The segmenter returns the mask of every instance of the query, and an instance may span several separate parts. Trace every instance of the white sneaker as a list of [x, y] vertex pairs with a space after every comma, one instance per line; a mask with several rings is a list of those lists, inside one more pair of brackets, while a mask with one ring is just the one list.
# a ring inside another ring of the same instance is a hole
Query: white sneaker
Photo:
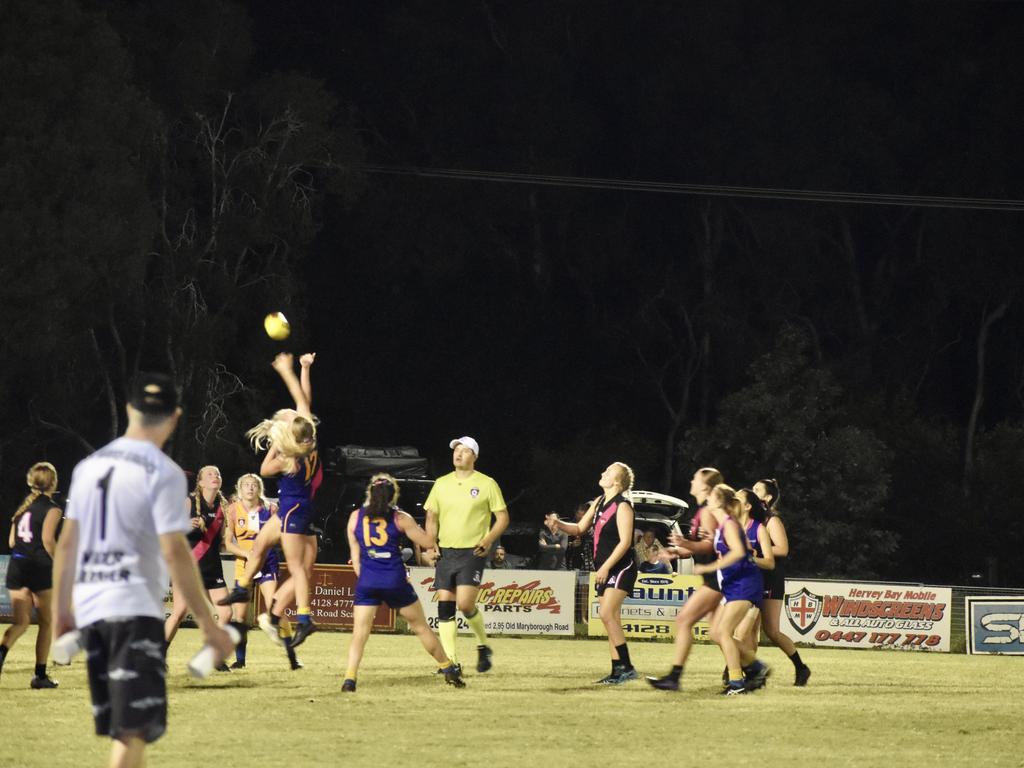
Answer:
[[273, 624], [268, 613], [264, 613], [259, 614], [257, 621], [258, 625], [271, 640], [277, 645], [283, 647], [285, 643], [278, 633], [278, 627]]

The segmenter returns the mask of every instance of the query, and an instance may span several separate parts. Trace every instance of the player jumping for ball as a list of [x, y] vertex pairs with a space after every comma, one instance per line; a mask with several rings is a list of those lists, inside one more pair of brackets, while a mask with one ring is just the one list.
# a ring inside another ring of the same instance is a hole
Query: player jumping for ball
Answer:
[[[312, 531], [312, 499], [322, 479], [322, 469], [317, 449], [316, 422], [311, 412], [312, 395], [310, 369], [315, 361], [315, 353], [303, 354], [300, 359], [301, 379], [294, 374], [292, 353], [279, 353], [272, 364], [286, 385], [295, 402], [295, 409], [282, 409], [247, 432], [256, 450], [268, 448], [259, 473], [264, 477], [280, 476], [278, 483], [279, 511], [282, 521], [281, 543], [294, 586], [298, 623], [290, 644], [294, 649], [317, 629], [311, 619], [310, 600], [310, 577], [317, 552], [316, 538]], [[244, 576], [225, 600], [230, 603], [249, 602], [251, 580]]]

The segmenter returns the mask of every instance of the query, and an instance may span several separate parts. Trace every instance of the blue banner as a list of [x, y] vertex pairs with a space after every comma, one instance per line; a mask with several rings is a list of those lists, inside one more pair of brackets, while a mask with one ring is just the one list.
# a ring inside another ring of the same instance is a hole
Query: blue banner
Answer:
[[965, 597], [965, 621], [967, 632], [967, 649], [969, 654], [991, 654], [1024, 655], [1024, 597], [982, 596], [982, 597]]

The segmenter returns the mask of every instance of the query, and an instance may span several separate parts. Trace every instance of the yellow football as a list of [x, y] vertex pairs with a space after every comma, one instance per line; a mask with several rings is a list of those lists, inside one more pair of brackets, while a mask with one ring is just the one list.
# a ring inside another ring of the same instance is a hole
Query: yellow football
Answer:
[[286, 339], [290, 334], [290, 324], [282, 312], [273, 312], [266, 316], [264, 322], [264, 327], [267, 334], [270, 338], [279, 341]]

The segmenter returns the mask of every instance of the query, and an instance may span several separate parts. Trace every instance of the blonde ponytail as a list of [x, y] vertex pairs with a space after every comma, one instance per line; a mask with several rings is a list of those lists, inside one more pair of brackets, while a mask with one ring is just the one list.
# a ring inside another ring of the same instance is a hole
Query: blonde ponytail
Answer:
[[56, 468], [50, 462], [37, 462], [31, 466], [26, 475], [26, 482], [31, 492], [25, 497], [13, 516], [13, 520], [20, 518], [41, 495], [51, 495], [57, 488], [58, 478]]

